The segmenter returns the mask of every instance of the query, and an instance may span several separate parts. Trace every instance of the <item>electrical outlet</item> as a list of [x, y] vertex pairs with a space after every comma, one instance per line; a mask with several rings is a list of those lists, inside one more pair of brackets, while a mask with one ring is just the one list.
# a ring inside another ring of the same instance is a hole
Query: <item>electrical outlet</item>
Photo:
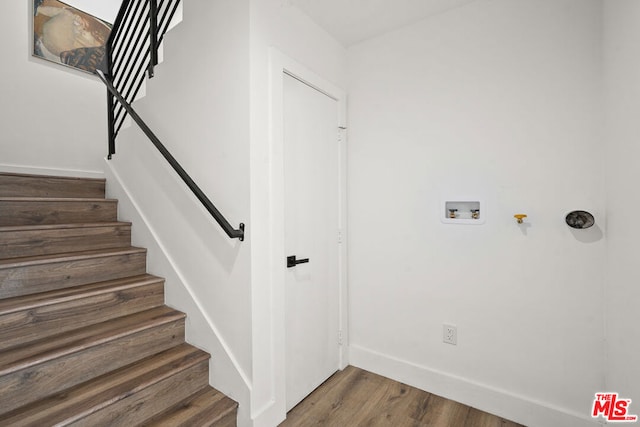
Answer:
[[443, 327], [443, 342], [448, 344], [457, 345], [457, 327], [454, 325], [444, 324]]

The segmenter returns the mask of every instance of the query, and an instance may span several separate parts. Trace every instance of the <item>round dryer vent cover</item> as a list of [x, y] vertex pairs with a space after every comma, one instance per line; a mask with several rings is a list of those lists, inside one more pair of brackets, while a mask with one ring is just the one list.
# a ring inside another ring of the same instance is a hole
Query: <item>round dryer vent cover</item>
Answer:
[[576, 210], [571, 212], [566, 215], [566, 223], [571, 227], [577, 229], [585, 229], [590, 227], [594, 225], [595, 221], [593, 216], [590, 212], [580, 210]]

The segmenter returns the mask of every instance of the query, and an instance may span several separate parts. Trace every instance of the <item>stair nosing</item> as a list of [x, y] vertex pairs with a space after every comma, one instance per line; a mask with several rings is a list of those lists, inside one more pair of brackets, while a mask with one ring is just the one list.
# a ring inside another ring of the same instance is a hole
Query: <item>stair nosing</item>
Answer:
[[[93, 283], [69, 288], [65, 288], [44, 292], [19, 296], [0, 300], [0, 316], [9, 315], [18, 312], [41, 307], [45, 307], [90, 297], [104, 293], [113, 292], [164, 282], [164, 278], [148, 274], [115, 279], [107, 281]], [[7, 302], [8, 308], [3, 308], [3, 302]], [[17, 304], [10, 304], [15, 301], [21, 301]]]
[[0, 202], [64, 202], [100, 202], [117, 203], [117, 199], [101, 198], [96, 198], [58, 197], [0, 197]]
[[26, 173], [8, 172], [0, 172], [0, 176], [8, 176], [29, 178], [40, 179], [60, 179], [76, 181], [93, 181], [97, 182], [106, 183], [106, 178], [77, 177], [68, 176], [46, 175], [30, 174]]
[[[118, 326], [112, 330], [106, 330], [107, 337], [104, 332], [100, 332], [101, 337], [97, 338], [91, 335], [65, 344], [61, 347], [53, 348], [10, 362], [4, 366], [0, 365], [0, 376], [6, 375], [44, 363], [90, 348], [96, 347], [100, 345], [162, 325], [185, 319], [185, 314], [167, 306], [161, 306], [112, 320], [107, 321], [66, 332], [60, 335], [70, 335], [88, 329], [107, 324], [115, 320], [119, 320], [138, 317], [153, 311], [161, 312], [165, 311], [165, 315], [158, 316], [133, 325]], [[56, 340], [56, 335], [42, 339], [45, 340]], [[33, 346], [42, 340], [27, 344], [26, 347]]]
[[161, 425], [166, 417], [170, 418], [172, 414], [176, 413], [183, 408], [185, 403], [192, 403], [201, 397], [208, 398], [217, 397], [218, 399], [212, 402], [207, 402], [207, 406], [201, 409], [202, 411], [206, 411], [214, 405], [224, 402], [225, 406], [223, 411], [217, 413], [217, 419], [211, 421], [215, 422], [223, 418], [234, 411], [238, 408], [238, 403], [210, 385], [208, 385], [169, 408], [153, 417], [143, 425], [153, 426], [160, 423]]
[[123, 248], [114, 248], [75, 252], [67, 252], [59, 254], [52, 254], [12, 258], [0, 259], [0, 270], [46, 264], [62, 262], [76, 261], [90, 259], [99, 258], [107, 256], [115, 256], [127, 254], [146, 253], [148, 249], [131, 246]]
[[43, 230], [70, 229], [95, 228], [110, 227], [122, 226], [123, 227], [132, 226], [132, 222], [122, 221], [112, 221], [108, 222], [95, 222], [75, 223], [53, 224], [16, 225], [8, 226], [0, 226], [0, 232], [34, 231]]

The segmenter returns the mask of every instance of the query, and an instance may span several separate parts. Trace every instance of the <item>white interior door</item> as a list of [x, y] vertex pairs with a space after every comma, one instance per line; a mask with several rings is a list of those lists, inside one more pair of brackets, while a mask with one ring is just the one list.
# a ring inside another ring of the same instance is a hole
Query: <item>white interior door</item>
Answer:
[[[285, 247], [287, 256], [296, 256], [296, 262], [303, 262], [287, 268], [285, 289], [286, 311], [286, 404], [287, 412], [330, 376], [339, 369], [339, 347], [338, 340], [339, 318], [339, 254], [338, 239], [339, 217], [339, 177], [338, 104], [336, 100], [285, 73], [284, 80], [284, 143], [285, 197]], [[282, 260], [284, 268], [287, 260]]]

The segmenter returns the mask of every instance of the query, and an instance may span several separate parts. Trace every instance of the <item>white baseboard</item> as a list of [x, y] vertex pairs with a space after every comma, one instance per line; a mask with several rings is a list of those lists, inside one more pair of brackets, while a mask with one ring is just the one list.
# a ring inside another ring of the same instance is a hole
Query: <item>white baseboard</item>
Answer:
[[349, 349], [349, 364], [426, 391], [499, 416], [512, 421], [531, 427], [592, 427], [603, 425], [586, 414], [578, 414], [502, 390], [415, 364], [357, 346], [352, 345]]
[[5, 173], [26, 174], [38, 175], [59, 176], [66, 177], [89, 178], [104, 178], [104, 173], [99, 171], [91, 171], [74, 169], [52, 168], [48, 168], [36, 166], [4, 164], [0, 162], [0, 171]]
[[[279, 405], [274, 401], [270, 401], [266, 406], [262, 408], [257, 411], [258, 413], [253, 415], [252, 423], [251, 427], [268, 427], [277, 426], [284, 421], [283, 415], [284, 410], [280, 407], [284, 405]], [[243, 427], [247, 427], [249, 426], [241, 426]], [[238, 427], [241, 427], [239, 424]]]

